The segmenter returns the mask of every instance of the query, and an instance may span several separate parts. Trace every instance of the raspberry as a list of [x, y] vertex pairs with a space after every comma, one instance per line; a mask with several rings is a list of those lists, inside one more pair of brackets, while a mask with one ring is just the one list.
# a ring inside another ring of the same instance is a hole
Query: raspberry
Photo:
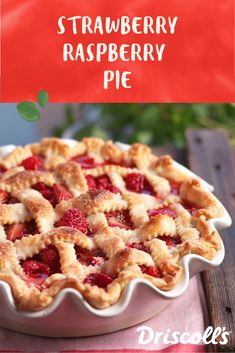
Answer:
[[40, 258], [42, 263], [46, 264], [50, 269], [50, 273], [59, 273], [61, 272], [60, 267], [60, 258], [58, 250], [53, 246], [51, 245], [44, 249], [43, 249], [39, 255]]
[[22, 161], [21, 165], [27, 170], [42, 170], [43, 168], [42, 161], [40, 157], [36, 156], [31, 156]]
[[108, 225], [111, 227], [118, 227], [128, 229], [132, 229], [133, 227], [132, 220], [131, 222], [130, 216], [128, 210], [125, 210], [121, 211], [113, 211], [105, 214], [108, 221]]
[[93, 286], [94, 285], [95, 285], [102, 288], [106, 289], [106, 288], [113, 280], [113, 278], [104, 273], [91, 273], [85, 278], [84, 283], [87, 283]]
[[163, 241], [165, 241], [166, 245], [169, 246], [175, 246], [181, 243], [181, 238], [178, 236], [173, 237], [162, 235], [164, 236], [160, 236], [157, 238]]
[[148, 214], [150, 218], [160, 215], [167, 215], [173, 218], [174, 220], [177, 217], [176, 212], [171, 209], [168, 207], [161, 207], [163, 208], [156, 209], [152, 209], [148, 211]]
[[128, 175], [127, 176], [125, 179], [126, 186], [129, 190], [140, 193], [141, 192], [144, 190], [144, 186], [145, 178], [143, 175], [136, 173], [132, 173]]
[[83, 213], [83, 212], [77, 209], [73, 208], [68, 210], [67, 210], [62, 217], [57, 223], [56, 226], [59, 227], [63, 226], [70, 227], [77, 229], [83, 233], [86, 234], [90, 233], [89, 232], [89, 226], [84, 214]]
[[70, 191], [68, 191], [66, 187], [63, 186], [58, 184], [54, 184], [53, 188], [54, 194], [55, 192], [56, 203], [60, 203], [62, 201], [67, 200], [73, 197], [73, 196]]
[[49, 266], [38, 261], [34, 260], [27, 260], [23, 262], [22, 265], [24, 272], [27, 275], [34, 275], [41, 274], [50, 275], [50, 270]]
[[8, 203], [10, 196], [6, 191], [0, 189], [0, 204]]
[[132, 174], [128, 174], [124, 179], [126, 184], [127, 189], [134, 192], [141, 193], [146, 193], [151, 195], [154, 193], [152, 188], [145, 176], [137, 173], [130, 173]]

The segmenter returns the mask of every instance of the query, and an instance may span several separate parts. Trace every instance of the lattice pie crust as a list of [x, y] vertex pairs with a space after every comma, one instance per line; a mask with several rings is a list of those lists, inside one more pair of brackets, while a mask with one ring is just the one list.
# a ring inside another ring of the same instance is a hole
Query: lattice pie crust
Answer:
[[140, 144], [133, 144], [128, 151], [124, 152], [111, 142], [93, 138], [86, 138], [71, 147], [59, 139], [47, 138], [38, 143], [16, 148], [0, 161], [0, 280], [7, 282], [11, 287], [17, 308], [23, 310], [39, 310], [48, 306], [63, 288], [73, 288], [79, 291], [92, 306], [103, 309], [117, 302], [123, 290], [130, 280], [137, 278], [144, 278], [162, 290], [166, 291], [174, 287], [180, 281], [182, 274], [181, 258], [190, 253], [199, 255], [207, 259], [212, 259], [221, 245], [220, 237], [216, 230], [209, 224], [208, 220], [223, 215], [223, 209], [211, 193], [204, 190], [198, 180], [191, 178], [179, 170], [170, 156], [156, 157], [148, 147]]

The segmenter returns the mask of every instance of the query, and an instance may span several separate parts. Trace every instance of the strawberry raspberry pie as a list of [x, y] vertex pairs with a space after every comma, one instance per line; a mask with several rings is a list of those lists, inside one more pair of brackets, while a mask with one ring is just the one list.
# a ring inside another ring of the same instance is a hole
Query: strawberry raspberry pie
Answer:
[[220, 236], [208, 220], [223, 215], [223, 208], [211, 193], [202, 188], [200, 181], [182, 172], [170, 156], [156, 157], [148, 147], [140, 144], [134, 144], [126, 151], [121, 150], [116, 144], [93, 138], [87, 138], [70, 146], [60, 139], [48, 138], [38, 143], [16, 148], [0, 160], [0, 280], [10, 285], [15, 301], [16, 307], [21, 310], [39, 310], [48, 306], [63, 288], [72, 288], [80, 292], [91, 305], [100, 309], [108, 307], [118, 301], [122, 292], [131, 280], [136, 278], [148, 280], [155, 286], [164, 291], [174, 288], [182, 278], [183, 270], [181, 259], [188, 254], [197, 254], [207, 259], [212, 259], [221, 246]]

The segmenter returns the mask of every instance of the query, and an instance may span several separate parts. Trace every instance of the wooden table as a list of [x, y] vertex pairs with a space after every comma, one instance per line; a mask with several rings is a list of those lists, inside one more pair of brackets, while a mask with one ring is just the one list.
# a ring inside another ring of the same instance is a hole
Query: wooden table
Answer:
[[186, 131], [186, 148], [179, 150], [169, 147], [161, 147], [153, 149], [157, 155], [169, 154], [180, 163], [188, 167], [215, 187], [215, 194], [220, 200], [226, 208], [234, 221], [233, 225], [220, 233], [224, 243], [226, 253], [225, 258], [221, 266], [203, 273], [202, 275], [207, 301], [210, 323], [214, 327], [225, 327], [227, 331], [231, 332], [228, 344], [225, 346], [216, 345], [207, 348], [211, 352], [235, 352], [235, 163], [234, 159], [235, 155], [234, 150], [230, 146], [227, 136], [223, 133], [216, 130], [198, 129], [190, 129]]

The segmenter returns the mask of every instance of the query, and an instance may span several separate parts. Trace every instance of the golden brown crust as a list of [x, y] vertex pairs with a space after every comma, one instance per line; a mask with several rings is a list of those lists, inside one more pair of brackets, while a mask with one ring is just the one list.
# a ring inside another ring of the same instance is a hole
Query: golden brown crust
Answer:
[[[39, 310], [48, 306], [63, 288], [73, 288], [80, 292], [90, 304], [100, 309], [108, 307], [118, 301], [123, 290], [130, 280], [137, 278], [146, 279], [161, 290], [173, 289], [181, 279], [183, 269], [181, 263], [182, 257], [188, 254], [196, 254], [208, 259], [212, 259], [221, 246], [220, 236], [208, 220], [221, 216], [225, 212], [214, 196], [203, 188], [199, 180], [190, 177], [179, 169], [170, 156], [156, 157], [148, 146], [133, 143], [130, 149], [124, 152], [111, 141], [105, 141], [95, 138], [87, 138], [70, 146], [60, 139], [54, 138], [46, 138], [39, 143], [16, 148], [0, 161], [0, 165], [4, 166], [8, 169], [0, 178], [0, 187], [3, 199], [0, 209], [0, 279], [8, 283], [12, 289], [17, 307], [22, 310]], [[43, 252], [49, 246], [53, 246], [58, 250], [61, 273], [54, 273], [46, 278], [40, 288], [28, 282], [21, 263]], [[90, 234], [85, 234], [71, 226], [59, 226], [58, 222], [69, 209], [79, 210], [86, 218]], [[36, 222], [38, 232], [21, 236], [13, 242], [9, 240], [7, 227], [32, 221]], [[141, 193], [128, 189], [125, 179], [130, 174], [140, 174], [152, 188], [152, 192]], [[45, 170], [25, 170], [21, 163], [32, 155], [41, 156]], [[96, 273], [107, 276], [110, 283], [104, 288], [92, 284], [85, 279]], [[56, 205], [49, 202], [55, 182], [70, 193], [66, 198], [59, 194]], [[112, 187], [108, 190], [89, 186], [89, 177], [94, 181], [104, 176], [109, 179]], [[90, 252], [98, 250], [93, 262], [87, 264], [77, 257], [77, 249]], [[84, 169], [76, 160], [77, 156], [93, 158], [95, 165]], [[33, 189], [34, 184], [43, 182], [50, 189], [43, 194]], [[171, 182], [179, 184], [179, 193], [175, 196], [171, 189]], [[8, 192], [13, 201], [4, 203], [4, 192]], [[160, 212], [164, 208], [168, 210], [166, 214]], [[128, 226], [122, 225], [123, 218]], [[151, 209], [159, 212], [151, 214]], [[154, 275], [154, 271], [159, 271], [158, 275]], [[99, 257], [99, 252], [104, 254]]]

